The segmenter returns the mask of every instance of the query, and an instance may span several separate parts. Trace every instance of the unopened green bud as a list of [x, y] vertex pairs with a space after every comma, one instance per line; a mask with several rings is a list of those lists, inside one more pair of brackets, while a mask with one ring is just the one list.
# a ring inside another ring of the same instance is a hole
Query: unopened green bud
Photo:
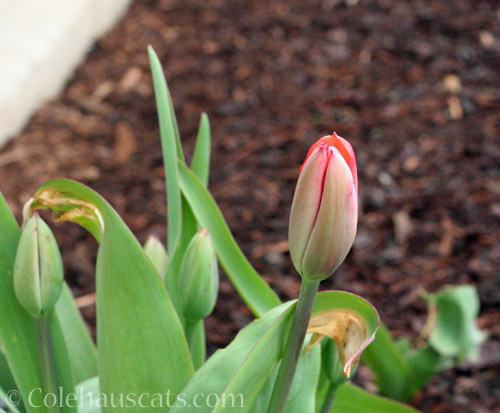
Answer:
[[215, 305], [218, 293], [219, 283], [219, 278], [217, 260], [214, 248], [207, 229], [203, 229], [196, 234], [190, 242], [183, 257], [180, 272], [181, 276], [179, 289], [181, 290], [184, 314], [187, 319], [194, 320], [200, 320], [206, 317], [212, 312]]
[[13, 279], [15, 293], [19, 301], [28, 313], [37, 318], [46, 315], [51, 312], [60, 294], [64, 277], [62, 261], [57, 243], [52, 232], [46, 223], [36, 213], [27, 220], [22, 232], [15, 259]]
[[168, 257], [167, 252], [165, 248], [161, 242], [155, 235], [149, 237], [144, 246], [144, 250], [146, 254], [152, 263], [158, 273], [163, 280], [165, 276], [168, 268]]

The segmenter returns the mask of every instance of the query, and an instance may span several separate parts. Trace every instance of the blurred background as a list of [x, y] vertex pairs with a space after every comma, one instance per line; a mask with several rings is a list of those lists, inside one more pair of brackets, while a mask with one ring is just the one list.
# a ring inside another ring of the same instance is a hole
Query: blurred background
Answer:
[[[474, 284], [482, 300], [479, 326], [490, 334], [479, 360], [437, 376], [411, 403], [426, 412], [497, 412], [500, 395], [500, 95], [500, 5], [496, 0], [410, 1], [384, 0], [263, 1], [177, 0], [135, 1], [122, 21], [114, 29], [98, 41], [59, 97], [46, 104], [35, 114], [22, 133], [0, 150], [0, 189], [19, 219], [22, 206], [41, 183], [51, 178], [66, 177], [85, 182], [111, 202], [142, 243], [152, 233], [165, 239], [165, 195], [157, 118], [146, 49], [151, 43], [162, 61], [172, 93], [183, 142], [190, 158], [201, 112], [207, 112], [212, 123], [213, 158], [210, 187], [236, 238], [251, 262], [283, 298], [296, 298], [300, 282], [292, 267], [287, 244], [288, 215], [299, 168], [312, 142], [334, 131], [351, 141], [357, 156], [360, 194], [360, 217], [356, 242], [344, 265], [320, 288], [349, 290], [370, 299], [396, 337], [408, 335], [416, 342], [428, 312], [420, 296], [449, 284]], [[96, 244], [82, 229], [70, 224], [53, 225], [65, 259], [67, 278], [92, 329], [95, 324], [94, 271]], [[211, 351], [226, 345], [253, 317], [224, 277], [216, 312], [206, 322]], [[355, 380], [370, 388], [370, 376], [363, 367]]]

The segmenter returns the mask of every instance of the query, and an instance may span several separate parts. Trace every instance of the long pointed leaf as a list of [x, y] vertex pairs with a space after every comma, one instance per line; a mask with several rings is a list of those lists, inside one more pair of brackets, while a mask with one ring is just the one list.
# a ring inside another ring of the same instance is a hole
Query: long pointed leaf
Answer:
[[193, 172], [198, 178], [202, 184], [206, 187], [208, 186], [210, 166], [211, 138], [210, 125], [208, 116], [203, 112], [200, 122], [191, 168]]
[[4, 355], [2, 351], [1, 342], [0, 345], [0, 389], [3, 389], [7, 394], [11, 390], [17, 390], [17, 386], [13, 377], [10, 371], [7, 360]]
[[169, 112], [172, 122], [174, 130], [175, 137], [176, 139], [176, 143], [178, 158], [183, 161], [185, 161], [184, 156], [184, 155], [181, 143], [179, 130], [174, 108], [173, 101], [170, 91], [167, 83], [167, 94], [168, 98]]
[[159, 122], [165, 172], [167, 200], [168, 236], [167, 248], [169, 257], [173, 257], [179, 243], [181, 234], [182, 215], [181, 196], [178, 179], [178, 174], [177, 159], [183, 159], [182, 151], [179, 140], [176, 135], [176, 127], [173, 121], [174, 117], [168, 90], [159, 59], [153, 49], [149, 46], [148, 51], [153, 79]]
[[52, 348], [53, 360], [53, 366], [57, 380], [57, 390], [60, 395], [60, 412], [65, 413], [72, 413], [77, 412], [78, 409], [76, 405], [66, 402], [75, 392], [74, 382], [69, 355], [65, 340], [56, 311], [53, 311], [47, 318], [50, 334], [50, 344]]
[[78, 401], [79, 411], [78, 413], [101, 413], [100, 403], [98, 403], [99, 399], [99, 378], [100, 377], [96, 376], [78, 384], [76, 387], [76, 393], [79, 398]]
[[10, 413], [19, 413], [18, 406], [11, 401], [7, 395], [8, 391], [4, 390], [1, 386], [0, 388], [0, 409], [2, 412], [4, 408], [8, 410], [5, 410]]
[[56, 311], [63, 333], [70, 359], [75, 384], [97, 375], [97, 351], [83, 319], [74, 301], [73, 296], [67, 284], [64, 284], [60, 297], [56, 305]]
[[[400, 352], [395, 345], [388, 331], [383, 324], [378, 330], [375, 339], [363, 353], [363, 362], [372, 370], [376, 377], [376, 382], [380, 392], [384, 395], [388, 397], [400, 400], [405, 400], [412, 391], [408, 383], [408, 379], [410, 370], [408, 364]], [[385, 356], [381, 357], [382, 353]]]
[[369, 393], [357, 386], [347, 383], [346, 383], [341, 386], [336, 394], [332, 408], [330, 413], [348, 413], [359, 412], [382, 413], [415, 413], [418, 411], [404, 404], [386, 398]]
[[293, 413], [314, 412], [316, 400], [315, 393], [318, 384], [321, 362], [321, 354], [320, 347], [316, 347], [303, 356], [299, 361], [286, 406], [285, 413]]
[[222, 266], [238, 292], [256, 316], [260, 317], [268, 310], [280, 304], [280, 300], [267, 284], [260, 277], [245, 257], [236, 243], [219, 209], [211, 195], [193, 173], [179, 161], [180, 184], [183, 192], [201, 226], [209, 229], [219, 260]]
[[162, 393], [169, 389], [173, 398], [183, 388], [194, 372], [183, 330], [169, 296], [159, 276], [136, 239], [115, 211], [94, 191], [74, 181], [56, 180], [43, 184], [34, 196], [33, 208], [48, 208], [55, 211], [56, 220], [76, 222], [94, 233], [100, 243], [97, 258], [96, 278], [99, 362], [99, 372], [101, 391], [108, 396], [113, 393], [130, 393]]
[[[286, 406], [285, 413], [291, 413], [314, 412], [316, 400], [316, 389], [319, 376], [321, 360], [320, 348], [318, 347], [308, 352], [304, 352], [299, 361]], [[267, 383], [260, 393], [250, 412], [255, 413], [267, 412], [269, 404], [275, 384], [276, 378], [279, 368], [279, 363], [274, 370]]]

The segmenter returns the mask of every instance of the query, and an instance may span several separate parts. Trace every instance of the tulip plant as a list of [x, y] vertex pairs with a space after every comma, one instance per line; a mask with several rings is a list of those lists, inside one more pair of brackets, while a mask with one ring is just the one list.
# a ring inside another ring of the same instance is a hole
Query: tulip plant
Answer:
[[[377, 312], [368, 301], [351, 293], [340, 291], [318, 291], [319, 283], [333, 274], [349, 252], [357, 230], [358, 190], [355, 154], [349, 142], [334, 133], [314, 143], [301, 169], [291, 210], [289, 237], [291, 259], [303, 282], [298, 299], [282, 303], [242, 254], [209, 190], [210, 128], [207, 116], [203, 114], [191, 163], [186, 162], [179, 135], [172, 102], [156, 53], [149, 48], [164, 160], [167, 195], [168, 237], [166, 247], [156, 238], [150, 238], [143, 248], [112, 207], [92, 189], [71, 180], [51, 180], [40, 187], [26, 205], [21, 230], [0, 195], [0, 407], [9, 412], [78, 412], [133, 411], [208, 412], [235, 411], [259, 413], [302, 412], [410, 412], [410, 407], [370, 393], [347, 381], [355, 372], [362, 353], [374, 339], [380, 323]], [[54, 236], [40, 215], [42, 210], [51, 210], [56, 221], [71, 221], [88, 230], [99, 243], [96, 267], [97, 322], [97, 347], [91, 339], [64, 278], [61, 257]], [[204, 320], [216, 306], [220, 265], [256, 318], [225, 348], [206, 358]], [[393, 387], [385, 360], [392, 362], [394, 351], [388, 358], [384, 351], [394, 345], [385, 329], [367, 364], [376, 372], [382, 392]]]

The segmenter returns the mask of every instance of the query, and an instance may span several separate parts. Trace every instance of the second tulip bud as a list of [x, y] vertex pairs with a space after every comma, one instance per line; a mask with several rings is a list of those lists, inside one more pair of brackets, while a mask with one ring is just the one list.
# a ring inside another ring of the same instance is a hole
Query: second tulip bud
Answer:
[[180, 272], [181, 275], [179, 288], [181, 290], [184, 314], [189, 320], [200, 320], [208, 316], [212, 311], [215, 305], [218, 293], [219, 283], [219, 278], [216, 254], [208, 231], [209, 230], [203, 229], [194, 235], [187, 248], [182, 261]]
[[289, 239], [291, 258], [299, 274], [309, 280], [320, 281], [330, 276], [344, 260], [353, 243], [356, 231], [358, 210], [358, 197], [356, 164], [354, 152], [348, 142], [335, 133], [331, 136], [323, 137], [312, 146], [302, 167], [295, 192], [291, 212], [289, 230]]

